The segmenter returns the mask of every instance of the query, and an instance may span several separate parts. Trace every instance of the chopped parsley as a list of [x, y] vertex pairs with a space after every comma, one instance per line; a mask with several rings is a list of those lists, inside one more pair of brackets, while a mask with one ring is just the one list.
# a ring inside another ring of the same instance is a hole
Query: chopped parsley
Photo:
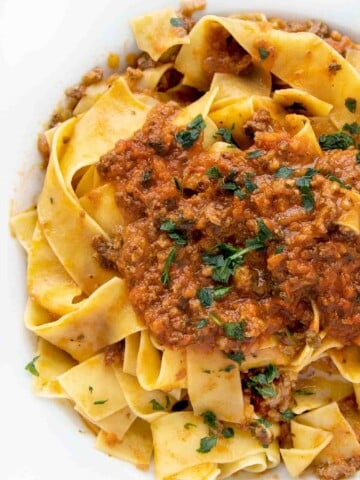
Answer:
[[204, 423], [210, 427], [210, 428], [215, 429], [217, 428], [217, 417], [215, 413], [211, 411], [206, 411], [201, 414], [204, 420]]
[[207, 437], [203, 437], [200, 441], [200, 446], [197, 450], [197, 452], [202, 453], [207, 453], [210, 451], [216, 446], [217, 442], [217, 437], [215, 436], [209, 436]]
[[288, 178], [292, 176], [295, 170], [292, 168], [284, 166], [285, 167], [280, 167], [274, 175], [275, 178]]
[[91, 395], [93, 392], [93, 388], [90, 384], [88, 387], [88, 389]]
[[360, 164], [360, 153], [359, 151], [356, 155], [356, 164]]
[[155, 399], [151, 399], [149, 403], [151, 403], [152, 407], [152, 409], [156, 411], [160, 411], [164, 410], [164, 407]]
[[263, 398], [272, 398], [276, 396], [276, 392], [272, 384], [272, 382], [280, 376], [280, 374], [276, 366], [269, 364], [262, 373], [253, 376], [249, 378], [248, 384], [253, 391], [255, 393]]
[[170, 24], [175, 27], [179, 27], [186, 28], [186, 24], [185, 23], [181, 18], [174, 17], [170, 19]]
[[279, 254], [283, 252], [285, 248], [285, 246], [284, 245], [280, 245], [278, 246], [277, 246], [275, 250], [275, 254]]
[[188, 149], [192, 147], [194, 143], [199, 137], [201, 132], [207, 126], [201, 114], [198, 114], [192, 121], [187, 124], [187, 128], [176, 133], [175, 136], [176, 140], [184, 149]]
[[211, 167], [207, 170], [206, 175], [211, 179], [219, 179], [223, 177], [223, 176], [220, 171], [216, 166], [212, 166], [214, 167]]
[[167, 220], [161, 224], [160, 229], [162, 231], [167, 232], [170, 239], [174, 240], [176, 244], [182, 246], [187, 244], [187, 241], [186, 234], [179, 229], [177, 227], [174, 221], [172, 220]]
[[348, 190], [352, 189], [352, 187], [344, 182], [344, 181], [337, 177], [332, 175], [327, 175], [327, 177], [330, 181], [338, 183], [340, 186], [340, 187]]
[[262, 47], [259, 47], [258, 50], [261, 62], [265, 61], [268, 57], [270, 53], [269, 51]]
[[224, 128], [222, 128], [218, 129], [215, 135], [215, 136], [219, 136], [222, 137], [223, 141], [230, 144], [234, 144], [234, 140], [232, 136], [232, 132], [235, 126], [235, 124], [234, 123], [230, 129]]
[[314, 195], [311, 189], [311, 181], [313, 176], [320, 172], [312, 168], [308, 168], [304, 176], [296, 179], [296, 184], [300, 191], [302, 199], [302, 205], [305, 210], [309, 212], [313, 209], [315, 202]]
[[253, 150], [249, 152], [247, 152], [246, 157], [248, 159], [254, 159], [260, 157], [264, 152], [261, 150]]
[[102, 405], [104, 404], [109, 400], [105, 399], [107, 400], [98, 400], [93, 402], [94, 405]]
[[146, 170], [143, 172], [142, 179], [142, 183], [146, 183], [150, 181], [152, 179], [153, 171], [151, 170]]
[[244, 356], [243, 352], [239, 351], [240, 352], [230, 352], [225, 354], [228, 358], [240, 364], [241, 362], [245, 360], [245, 356]]
[[180, 182], [177, 177], [175, 177], [173, 178], [176, 189], [181, 193], [183, 193], [183, 188]]
[[232, 322], [224, 323], [223, 326], [224, 331], [227, 338], [242, 341], [246, 339], [245, 329], [246, 331], [246, 321], [242, 319], [239, 323], [236, 322]]
[[226, 438], [226, 439], [234, 437], [234, 429], [231, 427], [228, 427], [224, 428], [224, 429], [222, 433], [224, 438]]
[[261, 418], [256, 419], [254, 423], [263, 425], [267, 428], [271, 427], [272, 423], [268, 420], [264, 418], [260, 417]]
[[357, 101], [355, 98], [349, 97], [347, 99], [346, 97], [345, 104], [346, 108], [352, 113], [355, 113], [357, 106]]
[[223, 297], [233, 288], [231, 287], [223, 287], [220, 286], [216, 287], [205, 287], [198, 290], [197, 291], [197, 296], [202, 306], [207, 307], [211, 306], [215, 300], [221, 299]]
[[306, 389], [297, 389], [299, 390], [295, 390], [295, 394], [301, 395], [303, 396], [307, 396], [312, 395], [315, 393], [311, 391]]
[[338, 149], [345, 150], [350, 147], [354, 145], [354, 139], [349, 135], [343, 132], [338, 132], [330, 134], [324, 134], [320, 135], [319, 139], [319, 143], [322, 150], [327, 150]]
[[166, 260], [163, 271], [161, 277], [161, 281], [165, 286], [169, 286], [170, 282], [170, 276], [169, 271], [170, 265], [174, 262], [176, 254], [176, 247], [173, 247], [170, 251]]
[[210, 312], [209, 317], [210, 319], [219, 326], [222, 326], [222, 322], [221, 321], [215, 314], [211, 313]]
[[231, 371], [236, 368], [236, 366], [232, 364], [230, 364], [226, 366], [220, 369], [219, 368], [219, 372], [227, 372], [227, 373]]
[[250, 251], [261, 250], [265, 248], [266, 242], [272, 238], [272, 231], [267, 227], [262, 219], [257, 219], [258, 233], [255, 238], [253, 238], [246, 240], [244, 249], [235, 247], [231, 244], [226, 243], [218, 244], [209, 251], [203, 254], [202, 257], [204, 263], [213, 267], [212, 278], [216, 281], [223, 283], [228, 283], [230, 276], [234, 274], [236, 268], [243, 264], [245, 255]]
[[246, 173], [244, 179], [244, 187], [247, 193], [251, 193], [258, 188], [256, 184], [250, 179], [256, 175], [253, 173]]
[[41, 356], [37, 355], [39, 356], [35, 356], [25, 367], [25, 371], [26, 370], [30, 373], [35, 376], [39, 376], [39, 373], [37, 369], [36, 368], [35, 363], [38, 359]]
[[209, 321], [205, 318], [203, 318], [196, 324], [195, 328], [200, 329], [201, 329], [208, 325]]
[[360, 132], [360, 127], [358, 123], [356, 122], [354, 122], [350, 124], [349, 123], [345, 123], [342, 128], [342, 130], [347, 131], [351, 134], [359, 134]]
[[282, 420], [289, 421], [295, 418], [295, 414], [292, 410], [288, 409], [279, 413], [281, 413]]

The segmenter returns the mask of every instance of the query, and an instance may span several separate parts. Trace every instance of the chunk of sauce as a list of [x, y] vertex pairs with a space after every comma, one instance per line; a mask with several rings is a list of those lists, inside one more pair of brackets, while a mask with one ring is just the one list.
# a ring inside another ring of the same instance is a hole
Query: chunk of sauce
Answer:
[[[311, 300], [315, 301], [320, 311], [321, 328], [349, 345], [360, 333], [360, 238], [349, 229], [337, 225], [337, 220], [352, 204], [348, 191], [319, 172], [312, 177], [311, 188], [314, 195], [314, 208], [308, 212], [302, 205], [302, 197], [295, 180], [305, 174], [306, 168], [326, 165], [326, 175], [336, 169], [336, 175], [351, 185], [358, 186], [360, 181], [360, 169], [355, 160], [356, 150], [332, 151], [318, 159], [309, 155], [305, 146], [295, 141], [287, 131], [268, 119], [268, 128], [256, 129], [256, 118], [253, 124], [254, 144], [249, 151], [260, 150], [260, 155], [247, 159], [247, 153], [229, 145], [217, 152], [204, 150], [201, 135], [191, 148], [183, 149], [174, 136], [178, 130], [171, 121], [179, 109], [173, 102], [154, 107], [142, 129], [129, 139], [119, 141], [113, 150], [100, 159], [97, 168], [104, 180], [114, 183], [118, 206], [126, 213], [127, 224], [109, 248], [112, 262], [127, 281], [133, 306], [160, 342], [173, 347], [201, 343], [227, 351], [241, 349], [249, 352], [263, 337], [285, 330], [291, 334], [305, 333], [310, 327], [313, 317]], [[226, 285], [212, 280], [213, 267], [204, 263], [202, 255], [223, 242], [238, 248], [244, 247], [246, 240], [257, 236], [260, 218], [273, 234], [264, 249], [250, 252], [244, 257], [243, 265], [236, 268]], [[202, 305], [197, 293], [200, 288], [231, 285], [231, 290], [207, 308]], [[228, 176], [242, 188], [247, 175], [257, 187], [242, 199], [221, 187]], [[223, 326], [213, 318], [223, 323], [245, 321], [245, 341], [227, 338]], [[171, 219], [187, 241], [187, 245], [177, 245], [160, 226]], [[167, 258], [174, 246], [177, 252], [169, 268], [169, 285], [163, 285], [161, 278]], [[273, 175], [282, 165], [296, 169], [291, 178], [277, 178]], [[206, 171], [216, 166], [223, 178], [210, 179]], [[106, 248], [100, 254], [106, 257]], [[114, 251], [114, 245], [122, 245]]]

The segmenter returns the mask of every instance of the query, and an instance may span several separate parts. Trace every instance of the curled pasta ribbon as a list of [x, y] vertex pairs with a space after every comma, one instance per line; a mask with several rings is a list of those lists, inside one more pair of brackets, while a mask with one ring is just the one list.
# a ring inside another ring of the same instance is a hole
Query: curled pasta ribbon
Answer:
[[[198, 451], [201, 438], [208, 436], [208, 428], [201, 417], [196, 416], [191, 412], [178, 412], [160, 417], [151, 424], [154, 446], [154, 455], [156, 476], [159, 480], [172, 479], [186, 468], [188, 473], [195, 473], [198, 466], [203, 465], [204, 461], [215, 464], [221, 469], [229, 465], [229, 473], [235, 464], [238, 471], [242, 469], [260, 471], [277, 466], [280, 460], [279, 450], [276, 440], [267, 449], [262, 447], [258, 440], [253, 437], [251, 433], [242, 430], [234, 426], [234, 436], [228, 439], [218, 438], [216, 445], [206, 456]], [[186, 448], [180, 447], [186, 444]]]

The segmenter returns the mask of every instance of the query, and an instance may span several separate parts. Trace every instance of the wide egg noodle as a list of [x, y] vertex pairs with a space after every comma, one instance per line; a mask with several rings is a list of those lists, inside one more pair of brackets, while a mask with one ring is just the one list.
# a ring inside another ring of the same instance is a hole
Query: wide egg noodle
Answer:
[[26, 326], [35, 333], [68, 353], [76, 360], [82, 361], [87, 359], [106, 346], [117, 342], [132, 334], [145, 328], [136, 315], [128, 299], [127, 289], [124, 280], [115, 277], [95, 291], [91, 296], [81, 302], [77, 309], [54, 321], [49, 321], [40, 325], [37, 324], [36, 312], [29, 311], [26, 317]]
[[30, 248], [33, 235], [37, 221], [37, 209], [33, 208], [15, 215], [10, 218], [10, 226], [13, 234], [20, 243], [24, 249], [26, 253], [29, 253]]
[[77, 365], [57, 378], [60, 384], [69, 397], [79, 409], [80, 412], [84, 412], [85, 416], [91, 421], [95, 423], [128, 406], [120, 386], [111, 366], [106, 364], [104, 354], [101, 353]]
[[304, 425], [324, 430], [333, 434], [333, 437], [329, 444], [318, 454], [314, 461], [316, 464], [327, 463], [332, 463], [336, 458], [349, 459], [360, 455], [360, 445], [352, 428], [341, 412], [336, 402], [333, 402], [327, 405], [303, 414], [296, 417], [296, 421]]
[[[38, 210], [40, 224], [52, 249], [69, 274], [86, 294], [90, 294], [114, 275], [110, 270], [105, 270], [96, 259], [92, 245], [94, 237], [99, 236], [107, 237], [105, 233], [96, 222], [89, 217], [81, 206], [72, 188], [72, 179], [77, 171], [96, 162], [100, 156], [110, 150], [118, 139], [128, 137], [142, 125], [150, 108], [135, 99], [123, 79], [119, 78], [112, 86], [81, 119], [71, 119], [59, 127], [54, 136], [52, 151], [43, 189], [39, 199]], [[68, 242], [68, 231], [72, 231], [72, 241]]]
[[148, 53], [153, 60], [157, 61], [167, 51], [172, 47], [179, 45], [191, 43], [189, 37], [186, 33], [186, 30], [181, 27], [176, 27], [171, 24], [171, 19], [178, 17], [174, 9], [162, 9], [164, 10], [155, 11], [143, 16], [132, 19], [131, 24], [137, 45], [139, 49]]
[[[346, 109], [343, 101], [347, 98], [360, 98], [360, 75], [353, 66], [323, 40], [314, 34], [307, 32], [290, 33], [281, 30], [273, 29], [269, 23], [211, 16], [205, 16], [196, 25], [190, 33], [190, 44], [182, 46], [175, 63], [176, 68], [185, 75], [184, 82], [203, 90], [208, 88], [202, 69], [202, 61], [206, 53], [206, 42], [213, 23], [222, 25], [242, 47], [250, 53], [256, 63], [260, 64], [292, 87], [304, 90], [316, 97], [332, 105], [335, 121], [342, 126], [345, 121], [355, 121], [357, 117]], [[260, 57], [259, 47], [270, 53], [264, 62]], [[334, 73], [328, 69], [331, 64], [339, 64], [339, 69]]]
[[69, 398], [58, 381], [58, 377], [76, 365], [76, 361], [65, 352], [39, 337], [36, 355], [38, 357], [36, 361], [36, 368], [38, 375], [33, 376], [33, 387], [34, 393], [40, 396], [50, 398]]
[[196, 346], [189, 346], [187, 349], [187, 386], [189, 396], [195, 415], [200, 415], [205, 411], [210, 410], [216, 414], [218, 419], [235, 423], [241, 423], [244, 419], [244, 415], [243, 396], [239, 371], [238, 364], [229, 359], [221, 352], [217, 350], [209, 351], [204, 350]]
[[334, 434], [325, 430], [315, 428], [292, 421], [291, 424], [291, 435], [293, 444], [293, 448], [285, 449], [280, 449], [281, 456], [289, 473], [295, 477], [299, 476], [314, 460], [323, 449], [330, 443], [333, 438]]
[[195, 478], [198, 480], [216, 480], [221, 472], [221, 470], [217, 468], [217, 465], [213, 463], [206, 463], [198, 465], [193, 467], [187, 468], [178, 473], [167, 478], [167, 480], [192, 480]]
[[99, 433], [95, 445], [97, 449], [109, 455], [134, 464], [141, 468], [148, 468], [151, 459], [153, 448], [153, 442], [150, 427], [148, 423], [141, 419], [136, 419], [124, 436], [121, 441], [116, 441], [112, 438], [109, 440], [108, 434], [101, 429]]
[[[202, 417], [195, 416], [192, 412], [177, 412], [159, 418], [151, 423], [154, 445], [154, 455], [156, 478], [160, 480], [167, 480], [185, 469], [208, 462], [212, 462], [219, 465], [230, 463], [251, 458], [255, 465], [263, 464], [263, 454], [268, 459], [264, 469], [274, 467], [279, 464], [280, 458], [277, 444], [275, 440], [272, 447], [267, 449], [261, 446], [258, 440], [254, 438], [250, 432], [242, 430], [234, 426], [234, 437], [226, 439], [218, 438], [216, 446], [207, 453], [198, 453], [201, 438], [208, 436], [208, 426], [204, 424]], [[245, 461], [246, 469], [250, 468], [249, 464]]]
[[348, 346], [341, 349], [335, 349], [330, 351], [329, 354], [330, 357], [336, 366], [343, 378], [355, 384], [360, 384], [360, 347], [356, 346]]
[[310, 116], [328, 116], [331, 111], [333, 107], [330, 103], [325, 102], [303, 90], [300, 90], [296, 88], [286, 88], [274, 91], [272, 97], [275, 102], [279, 103], [284, 109], [291, 108], [297, 105], [303, 110], [305, 110], [306, 114]]

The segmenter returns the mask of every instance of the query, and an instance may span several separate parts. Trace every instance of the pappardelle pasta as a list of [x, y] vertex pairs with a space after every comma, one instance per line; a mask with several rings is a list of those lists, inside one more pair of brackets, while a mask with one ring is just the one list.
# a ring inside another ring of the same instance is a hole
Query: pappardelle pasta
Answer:
[[28, 254], [26, 327], [39, 337], [37, 355], [26, 367], [33, 376], [35, 394], [68, 399], [96, 435], [97, 449], [146, 469], [154, 452], [156, 480], [208, 480], [228, 477], [239, 471], [262, 473], [283, 463], [294, 478], [310, 467], [322, 479], [333, 480], [354, 474], [360, 467], [360, 216], [360, 46], [318, 21], [290, 22], [254, 14], [225, 17], [208, 15], [195, 22], [190, 11], [169, 8], [133, 19], [132, 27], [140, 52], [125, 73], [115, 73], [106, 79], [98, 67], [85, 76], [81, 84], [67, 91], [67, 108], [54, 116], [49, 129], [40, 136], [39, 148], [47, 160], [45, 180], [36, 207], [11, 217], [12, 228]]

